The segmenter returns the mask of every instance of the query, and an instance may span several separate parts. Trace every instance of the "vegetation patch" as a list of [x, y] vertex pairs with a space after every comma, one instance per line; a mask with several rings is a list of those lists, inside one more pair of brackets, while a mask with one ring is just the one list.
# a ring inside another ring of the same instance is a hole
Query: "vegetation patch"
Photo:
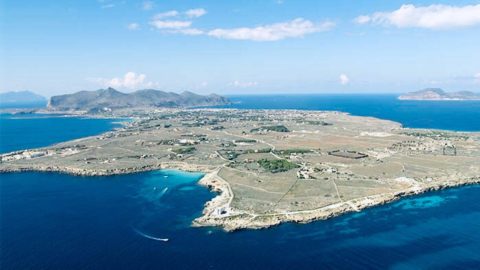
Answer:
[[283, 125], [276, 125], [272, 126], [265, 126], [258, 128], [251, 129], [250, 132], [253, 133], [268, 131], [283, 132], [290, 132], [290, 130], [286, 127]]
[[237, 158], [240, 154], [237, 152], [233, 150], [221, 150], [223, 151], [219, 151], [219, 154], [226, 159], [231, 160], [233, 160]]
[[409, 136], [420, 137], [425, 137], [430, 138], [436, 140], [441, 140], [454, 138], [459, 139], [466, 140], [470, 137], [466, 135], [452, 133], [439, 131], [422, 131], [424, 132], [416, 131], [407, 131], [401, 133]]
[[312, 125], [325, 126], [330, 126], [334, 124], [323, 121], [305, 120], [307, 121], [302, 120], [298, 120], [295, 122], [299, 123]]
[[254, 139], [237, 139], [239, 140], [234, 140], [234, 143], [255, 143], [258, 141]]
[[174, 152], [176, 154], [189, 154], [193, 153], [196, 149], [195, 147], [191, 146], [189, 147], [173, 149], [172, 152]]
[[313, 151], [308, 149], [293, 148], [293, 149], [275, 150], [274, 153], [279, 155], [283, 155], [300, 154], [310, 153]]
[[298, 165], [287, 160], [283, 159], [277, 159], [273, 160], [265, 159], [261, 159], [257, 161], [259, 165], [266, 170], [270, 171], [271, 173], [275, 173], [287, 171], [299, 167]]

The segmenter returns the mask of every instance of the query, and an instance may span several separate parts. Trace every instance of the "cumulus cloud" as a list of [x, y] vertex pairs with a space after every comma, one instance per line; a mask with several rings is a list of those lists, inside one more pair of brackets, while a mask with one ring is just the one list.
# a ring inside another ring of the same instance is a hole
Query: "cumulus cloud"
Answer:
[[371, 21], [371, 17], [366, 15], [361, 15], [363, 16], [359, 16], [353, 20], [355, 21], [353, 22], [356, 22], [358, 24], [365, 24], [370, 22]]
[[107, 86], [115, 87], [120, 88], [127, 88], [131, 89], [136, 88], [140, 86], [145, 83], [146, 75], [144, 74], [137, 74], [134, 72], [127, 72], [124, 76], [123, 78], [112, 78], [111, 80], [107, 81]]
[[375, 24], [389, 26], [394, 26], [400, 28], [409, 28], [413, 27], [417, 28], [434, 29], [447, 29], [472, 26], [480, 24], [480, 4], [474, 5], [459, 6], [443, 5], [440, 4], [420, 7], [410, 4], [406, 5], [403, 5], [397, 10], [390, 12], [377, 12], [370, 15], [363, 15], [356, 18], [355, 22], [362, 24], [370, 23]]
[[196, 9], [192, 9], [185, 11], [185, 15], [190, 18], [197, 18], [202, 16], [206, 14], [208, 12], [204, 9], [202, 8], [198, 8]]
[[190, 9], [184, 12], [180, 12], [173, 10], [157, 14], [154, 16], [150, 23], [153, 26], [158, 29], [167, 29], [169, 33], [175, 33], [189, 35], [198, 35], [203, 34], [202, 30], [191, 28], [192, 22], [190, 19], [199, 18], [207, 13], [206, 9], [200, 8], [198, 9]]
[[350, 79], [346, 74], [342, 74], [339, 76], [339, 80], [340, 84], [345, 85], [349, 84], [350, 83]]
[[142, 4], [142, 9], [145, 10], [149, 10], [153, 9], [154, 6], [154, 2], [152, 1], [144, 1]]
[[258, 85], [258, 82], [253, 81], [251, 82], [244, 82], [236, 80], [229, 84], [231, 85], [231, 86], [239, 88], [243, 88], [254, 87]]
[[156, 20], [168, 18], [177, 17], [184, 17], [192, 19], [193, 18], [198, 18], [207, 14], [206, 10], [202, 8], [198, 8], [194, 9], [190, 9], [183, 12], [180, 12], [176, 10], [172, 10], [156, 14], [154, 17]]
[[316, 24], [308, 20], [302, 18], [298, 18], [290, 21], [254, 27], [252, 28], [245, 27], [239, 28], [224, 29], [220, 28], [212, 30], [207, 33], [210, 36], [223, 39], [245, 40], [260, 41], [275, 41], [288, 38], [303, 37], [304, 35], [329, 30], [335, 26], [335, 24], [331, 22], [325, 22], [320, 24]]
[[175, 17], [179, 15], [179, 12], [175, 10], [170, 10], [165, 12], [159, 13], [154, 16], [154, 20], [158, 20], [171, 17]]
[[170, 33], [176, 34], [191, 35], [189, 36], [203, 35], [204, 33], [204, 31], [199, 29], [193, 28], [185, 28], [181, 29], [176, 29], [168, 31]]
[[131, 23], [127, 25], [127, 29], [130, 30], [138, 30], [140, 27], [141, 26], [137, 23]]
[[204, 8], [197, 8], [180, 12], [176, 10], [172, 10], [156, 14], [150, 22], [150, 25], [160, 30], [164, 33], [190, 35], [205, 35], [221, 39], [261, 41], [275, 41], [290, 38], [302, 37], [308, 34], [331, 30], [335, 25], [333, 22], [327, 21], [321, 23], [317, 23], [301, 18], [297, 18], [290, 21], [283, 22], [252, 27], [226, 28], [202, 29], [192, 27], [194, 20], [208, 13]]
[[474, 78], [477, 83], [480, 83], [480, 72], [478, 72], [478, 73], [474, 75]]
[[104, 87], [110, 87], [124, 89], [137, 89], [145, 87], [152, 87], [156, 85], [156, 83], [146, 81], [146, 74], [139, 74], [130, 71], [126, 73], [123, 77], [117, 77], [109, 79], [105, 78], [99, 78], [91, 79], [89, 80], [100, 84]]
[[191, 21], [171, 20], [153, 20], [152, 22], [151, 20], [151, 25], [159, 29], [179, 29], [186, 28], [190, 27], [192, 23]]

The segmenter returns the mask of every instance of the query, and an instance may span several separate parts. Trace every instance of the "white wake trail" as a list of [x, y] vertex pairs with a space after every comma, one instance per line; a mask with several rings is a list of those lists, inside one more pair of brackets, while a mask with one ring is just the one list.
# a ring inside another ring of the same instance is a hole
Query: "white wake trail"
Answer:
[[161, 241], [166, 242], [170, 240], [167, 238], [160, 238], [149, 235], [142, 232], [137, 229], [132, 227], [135, 232], [141, 236], [145, 237], [145, 238], [157, 241]]

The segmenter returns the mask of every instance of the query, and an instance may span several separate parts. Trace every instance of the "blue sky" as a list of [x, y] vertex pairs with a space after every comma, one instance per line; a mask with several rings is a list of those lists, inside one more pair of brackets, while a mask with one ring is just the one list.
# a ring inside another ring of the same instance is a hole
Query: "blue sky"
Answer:
[[112, 86], [124, 91], [147, 88], [179, 92], [189, 90], [201, 93], [242, 94], [275, 93], [318, 93], [403, 92], [429, 87], [439, 87], [449, 90], [480, 90], [480, 1], [448, 1], [344, 0], [328, 1], [296, 0], [204, 1], [170, 0], [137, 1], [129, 0], [74, 0], [54, 1], [0, 0], [0, 91], [31, 90], [47, 96], [84, 90], [91, 90]]

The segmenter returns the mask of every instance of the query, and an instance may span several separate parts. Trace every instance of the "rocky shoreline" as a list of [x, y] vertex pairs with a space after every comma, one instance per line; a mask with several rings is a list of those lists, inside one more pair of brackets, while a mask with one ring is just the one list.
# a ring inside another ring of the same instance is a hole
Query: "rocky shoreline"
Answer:
[[169, 169], [179, 170], [189, 172], [197, 172], [208, 173], [215, 169], [210, 166], [198, 165], [177, 162], [175, 163], [165, 163], [149, 166], [151, 165], [147, 165], [143, 166], [134, 168], [112, 169], [106, 170], [97, 170], [81, 169], [69, 167], [51, 166], [41, 166], [19, 167], [14, 168], [10, 167], [5, 169], [1, 168], [0, 173], [25, 172], [37, 171], [38, 172], [47, 172], [64, 173], [76, 176], [108, 176], [130, 174], [152, 171], [156, 170]]
[[192, 227], [202, 227], [211, 226], [220, 227], [227, 231], [234, 231], [244, 229], [261, 229], [271, 227], [286, 222], [307, 223], [319, 220], [324, 220], [352, 212], [358, 212], [364, 209], [382, 205], [407, 197], [444, 189], [480, 183], [480, 177], [474, 177], [467, 179], [421, 187], [416, 187], [401, 191], [370, 196], [358, 199], [337, 203], [316, 209], [290, 212], [282, 214], [268, 214], [260, 215], [232, 208], [231, 204], [234, 195], [227, 181], [218, 176], [219, 167], [190, 164], [183, 162], [160, 163], [154, 166], [144, 166], [136, 168], [129, 168], [114, 170], [90, 170], [67, 167], [53, 166], [37, 166], [0, 169], [0, 173], [34, 171], [64, 173], [77, 176], [108, 176], [129, 174], [166, 169], [171, 169], [192, 172], [200, 172], [206, 174], [199, 180], [199, 184], [218, 194], [213, 199], [205, 203], [203, 212], [201, 216], [192, 221]]
[[[226, 231], [234, 231], [244, 229], [262, 229], [267, 228], [288, 222], [305, 223], [332, 218], [348, 213], [355, 212], [359, 212], [367, 208], [383, 205], [408, 197], [430, 192], [467, 185], [480, 184], [480, 177], [473, 178], [463, 181], [453, 182], [420, 188], [414, 188], [403, 191], [370, 196], [345, 202], [341, 202], [317, 209], [307, 210], [281, 214], [273, 214], [257, 215], [233, 209], [227, 202], [232, 199], [227, 183], [218, 178], [213, 175], [206, 176], [199, 181], [203, 185], [207, 186], [213, 191], [220, 194], [206, 204], [202, 216], [194, 220], [193, 225], [197, 227], [204, 226], [214, 226], [221, 227]], [[231, 214], [221, 215], [218, 210], [228, 208]]]

